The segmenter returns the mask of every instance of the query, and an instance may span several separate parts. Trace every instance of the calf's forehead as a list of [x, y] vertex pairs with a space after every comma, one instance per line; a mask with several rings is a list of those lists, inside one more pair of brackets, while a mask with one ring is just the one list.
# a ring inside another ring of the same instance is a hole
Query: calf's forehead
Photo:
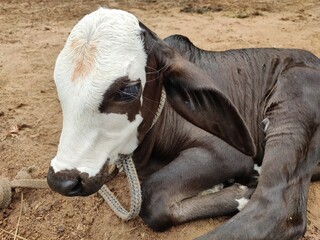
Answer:
[[[125, 11], [101, 8], [96, 11], [86, 16], [78, 22], [71, 32], [66, 43], [57, 60], [55, 68], [54, 77], [60, 98], [67, 98], [76, 95], [91, 95], [102, 96], [109, 86], [113, 84], [116, 79], [126, 76], [133, 81], [140, 79], [143, 86], [145, 83], [145, 69], [147, 56], [145, 50], [138, 19], [133, 15]], [[65, 89], [68, 89], [67, 94]]]

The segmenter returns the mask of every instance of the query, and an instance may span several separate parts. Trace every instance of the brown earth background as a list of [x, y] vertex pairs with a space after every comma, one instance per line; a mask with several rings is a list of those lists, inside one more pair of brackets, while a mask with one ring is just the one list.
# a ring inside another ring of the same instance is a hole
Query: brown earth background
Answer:
[[[199, 47], [211, 50], [222, 50], [234, 48], [263, 47], [275, 47], [298, 48], [309, 50], [320, 56], [320, 0], [255, 1], [249, 0], [196, 1], [182, 0], [171, 1], [139, 0], [134, 1], [124, 0], [120, 1], [58, 0], [0, 0], [0, 175], [13, 179], [19, 170], [26, 169], [36, 178], [45, 178], [50, 160], [55, 156], [60, 133], [62, 116], [52, 76], [55, 60], [73, 26], [86, 14], [102, 6], [124, 9], [133, 13], [162, 38], [175, 33], [187, 35]], [[228, 217], [196, 221], [175, 227], [163, 233], [154, 233], [139, 218], [125, 223], [115, 216], [104, 201], [97, 194], [84, 198], [80, 197], [70, 198], [63, 197], [49, 190], [17, 190], [13, 192], [13, 200], [9, 207], [0, 211], [0, 239], [13, 239], [17, 230], [16, 239], [170, 239], [181, 240], [191, 239], [205, 233], [223, 223]], [[320, 183], [313, 183], [310, 188], [308, 206], [308, 230], [304, 239], [320, 239]], [[107, 184], [124, 202], [128, 202], [126, 184], [123, 175]]]

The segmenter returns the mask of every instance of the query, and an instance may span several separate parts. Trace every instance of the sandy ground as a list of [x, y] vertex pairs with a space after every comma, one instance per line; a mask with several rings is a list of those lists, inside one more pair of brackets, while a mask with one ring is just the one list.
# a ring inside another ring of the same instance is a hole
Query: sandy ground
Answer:
[[[260, 47], [282, 47], [307, 49], [320, 56], [320, 7], [319, 0], [265, 1], [188, 1], [184, 0], [170, 1], [139, 0], [135, 1], [43, 0], [1, 0], [0, 7], [0, 176], [12, 178], [23, 168], [28, 169], [34, 178], [45, 178], [50, 160], [56, 152], [61, 126], [61, 112], [52, 76], [55, 60], [74, 24], [83, 16], [101, 6], [121, 8], [130, 11], [162, 37], [175, 33], [188, 35], [195, 44], [203, 48], [213, 50], [221, 50], [233, 48]], [[163, 233], [156, 233], [147, 228], [140, 218], [126, 223], [117, 218], [98, 195], [82, 198], [69, 198], [63, 197], [49, 190], [15, 190], [12, 202], [8, 208], [0, 211], [0, 239], [12, 239], [18, 225], [17, 235], [25, 239], [173, 239], [180, 240], [191, 239], [213, 229], [228, 218], [210, 219], [188, 223], [171, 229]], [[312, 183], [310, 189], [308, 207], [308, 231], [304, 239], [320, 239], [320, 183]], [[124, 201], [128, 201], [125, 179], [121, 176], [108, 184]]]

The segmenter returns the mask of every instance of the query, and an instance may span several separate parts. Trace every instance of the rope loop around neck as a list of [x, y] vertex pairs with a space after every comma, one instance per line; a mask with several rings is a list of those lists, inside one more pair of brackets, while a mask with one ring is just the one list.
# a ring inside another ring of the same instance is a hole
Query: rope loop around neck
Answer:
[[162, 89], [161, 96], [158, 108], [155, 115], [153, 119], [153, 121], [150, 127], [147, 132], [149, 132], [153, 127], [159, 118], [161, 114], [165, 104], [166, 100], [166, 93], [163, 87]]
[[128, 212], [119, 201], [117, 197], [113, 194], [109, 188], [105, 184], [99, 191], [99, 193], [104, 199], [117, 216], [126, 221], [134, 218], [138, 216], [141, 208], [142, 200], [141, 189], [139, 180], [132, 157], [131, 155], [122, 155], [120, 154], [116, 164], [118, 169], [123, 167], [125, 173], [127, 177], [128, 182], [130, 191], [130, 209]]

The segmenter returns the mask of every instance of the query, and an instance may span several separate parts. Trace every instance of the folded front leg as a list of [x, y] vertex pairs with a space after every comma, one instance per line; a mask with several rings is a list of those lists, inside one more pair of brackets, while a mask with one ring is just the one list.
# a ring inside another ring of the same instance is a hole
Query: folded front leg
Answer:
[[251, 158], [241, 155], [243, 159], [238, 159], [241, 153], [234, 149], [229, 150], [234, 154], [229, 154], [228, 158], [218, 152], [202, 148], [191, 148], [180, 153], [178, 157], [169, 164], [153, 174], [144, 181], [142, 185], [143, 199], [142, 207], [140, 215], [147, 225], [153, 229], [159, 231], [165, 230], [173, 225], [192, 220], [202, 218], [233, 214], [237, 212], [247, 203], [252, 191], [245, 187], [240, 185], [235, 185], [224, 189], [219, 192], [212, 194], [200, 194], [205, 190], [209, 189], [232, 178], [249, 176], [253, 170], [253, 162]]
[[196, 196], [185, 199], [179, 202], [172, 206], [172, 218], [176, 224], [189, 221], [194, 219], [198, 219], [222, 216], [232, 215], [242, 210], [248, 202], [251, 196], [255, 189], [250, 187], [250, 189], [245, 186], [236, 183], [228, 187], [221, 189], [220, 191], [207, 194], [200, 194]]

